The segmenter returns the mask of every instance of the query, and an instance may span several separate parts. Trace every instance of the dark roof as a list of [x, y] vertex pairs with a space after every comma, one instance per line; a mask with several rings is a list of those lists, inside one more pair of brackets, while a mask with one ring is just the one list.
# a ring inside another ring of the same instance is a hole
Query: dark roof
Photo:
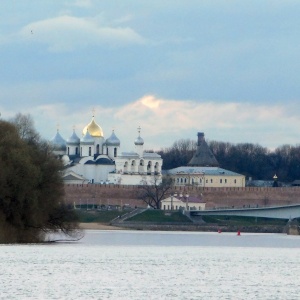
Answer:
[[89, 160], [84, 164], [88, 164], [103, 165], [112, 165], [115, 163], [111, 160], [106, 158], [100, 158], [95, 161], [93, 160]]
[[220, 165], [219, 164], [214, 155], [208, 146], [206, 142], [204, 137], [204, 133], [200, 132], [198, 134], [198, 139], [197, 148], [195, 153], [192, 158], [188, 164], [188, 166], [202, 166], [217, 167]]

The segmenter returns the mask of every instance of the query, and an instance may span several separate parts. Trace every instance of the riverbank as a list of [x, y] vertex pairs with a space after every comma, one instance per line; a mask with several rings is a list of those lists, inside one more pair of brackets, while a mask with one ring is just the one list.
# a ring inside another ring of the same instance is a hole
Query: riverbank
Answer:
[[128, 228], [125, 228], [114, 226], [111, 225], [106, 223], [107, 224], [99, 223], [79, 223], [79, 228], [85, 230], [124, 230]]
[[235, 232], [239, 231], [243, 232], [262, 233], [285, 233], [286, 231], [285, 227], [281, 226], [226, 226], [195, 224], [164, 224], [150, 223], [146, 224], [142, 223], [125, 222], [127, 224], [121, 223], [116, 226], [108, 224], [98, 223], [80, 223], [80, 228], [84, 230], [122, 230], [155, 231], [175, 231], [208, 232]]

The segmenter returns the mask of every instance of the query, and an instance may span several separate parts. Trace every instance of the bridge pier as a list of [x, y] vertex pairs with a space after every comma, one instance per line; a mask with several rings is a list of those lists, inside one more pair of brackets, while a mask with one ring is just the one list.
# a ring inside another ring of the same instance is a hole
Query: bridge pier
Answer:
[[290, 220], [288, 221], [286, 231], [288, 235], [300, 235], [300, 228], [298, 223], [297, 220], [293, 219], [295, 220]]

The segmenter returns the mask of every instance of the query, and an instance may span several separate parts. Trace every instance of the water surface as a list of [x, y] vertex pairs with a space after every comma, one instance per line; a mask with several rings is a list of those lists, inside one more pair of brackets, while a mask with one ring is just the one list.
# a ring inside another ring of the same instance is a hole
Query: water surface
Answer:
[[243, 234], [239, 237], [234, 233], [215, 233], [108, 231], [95, 231], [89, 230], [81, 241], [74, 243], [58, 243], [47, 245], [0, 245], [0, 299], [299, 299], [300, 237], [280, 234]]

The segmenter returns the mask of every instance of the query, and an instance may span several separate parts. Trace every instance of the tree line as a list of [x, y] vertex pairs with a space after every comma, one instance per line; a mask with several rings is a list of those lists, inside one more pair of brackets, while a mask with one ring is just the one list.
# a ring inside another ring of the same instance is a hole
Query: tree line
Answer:
[[[300, 145], [293, 146], [291, 145], [282, 145], [273, 150], [271, 150], [258, 144], [244, 143], [235, 144], [227, 142], [207, 141], [208, 145], [218, 161], [221, 168], [227, 169], [241, 174], [245, 175], [247, 179], [250, 177], [254, 180], [273, 180], [273, 176], [276, 174], [280, 182], [291, 182], [300, 178]], [[197, 143], [189, 139], [182, 139], [177, 141], [170, 147], [162, 149], [159, 153], [163, 159], [163, 169], [166, 170], [182, 166], [186, 166], [194, 154], [197, 147]]]

